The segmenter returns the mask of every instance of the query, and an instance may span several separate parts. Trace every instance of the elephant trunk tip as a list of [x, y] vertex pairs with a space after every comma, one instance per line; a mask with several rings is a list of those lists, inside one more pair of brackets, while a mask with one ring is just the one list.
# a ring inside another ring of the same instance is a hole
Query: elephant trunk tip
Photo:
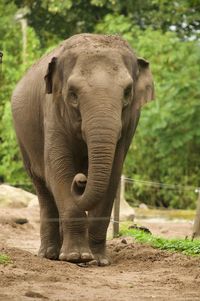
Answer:
[[84, 174], [80, 173], [78, 173], [74, 178], [71, 186], [71, 190], [72, 194], [75, 198], [75, 199], [79, 199], [83, 194], [84, 193], [87, 182], [87, 178]]

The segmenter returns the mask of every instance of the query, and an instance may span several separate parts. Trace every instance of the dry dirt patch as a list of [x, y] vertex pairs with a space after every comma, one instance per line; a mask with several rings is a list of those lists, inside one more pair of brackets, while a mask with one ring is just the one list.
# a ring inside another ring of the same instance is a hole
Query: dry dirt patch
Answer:
[[[108, 267], [89, 267], [85, 268], [69, 263], [37, 258], [36, 254], [39, 244], [39, 233], [38, 210], [35, 206], [34, 208], [28, 208], [16, 209], [12, 208], [2, 209], [0, 215], [0, 251], [9, 255], [12, 259], [12, 263], [5, 266], [0, 265], [0, 301], [33, 301], [42, 300], [63, 301], [90, 300], [88, 301], [101, 300], [110, 300], [114, 301], [123, 300], [192, 300], [200, 300], [200, 259], [188, 257], [180, 254], [174, 254], [154, 249], [149, 246], [139, 244], [133, 241], [129, 238], [125, 244], [121, 239], [115, 239], [108, 242], [108, 247], [110, 256], [114, 264]], [[29, 223], [21, 225], [17, 224], [12, 220], [17, 216], [29, 219]]]

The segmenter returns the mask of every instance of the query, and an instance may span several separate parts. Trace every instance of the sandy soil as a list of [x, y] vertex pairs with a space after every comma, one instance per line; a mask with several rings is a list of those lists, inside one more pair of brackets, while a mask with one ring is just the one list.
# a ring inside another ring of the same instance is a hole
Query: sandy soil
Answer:
[[[92, 266], [84, 268], [70, 263], [41, 259], [36, 256], [39, 245], [39, 214], [37, 206], [27, 208], [15, 209], [9, 208], [1, 209], [0, 216], [0, 251], [10, 255], [13, 262], [5, 266], [0, 265], [0, 301], [31, 301], [36, 300], [68, 301], [85, 300], [91, 301], [98, 300], [110, 300], [114, 301], [123, 300], [195, 300], [200, 300], [200, 259], [188, 257], [180, 254], [174, 254], [154, 249], [148, 246], [144, 246], [135, 242], [130, 238], [126, 238], [126, 244], [122, 238], [108, 241], [108, 245], [109, 253], [113, 263], [108, 267], [98, 267]], [[191, 223], [174, 223], [170, 222], [157, 224], [153, 221], [147, 222], [144, 221], [144, 225], [149, 227], [153, 233], [169, 236], [185, 236], [191, 233]], [[16, 218], [27, 218], [29, 222], [23, 225], [16, 224]]]

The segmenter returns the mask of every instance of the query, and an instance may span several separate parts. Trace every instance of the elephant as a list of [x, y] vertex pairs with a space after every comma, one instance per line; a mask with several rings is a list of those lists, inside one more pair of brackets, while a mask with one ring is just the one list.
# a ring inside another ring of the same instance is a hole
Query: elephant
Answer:
[[94, 262], [100, 266], [110, 265], [110, 259], [106, 251], [106, 236], [113, 204], [120, 179], [124, 160], [139, 120], [140, 110], [143, 105], [154, 98], [154, 84], [148, 61], [142, 58], [137, 57], [128, 43], [118, 35], [84, 34], [76, 34], [62, 42], [56, 49], [45, 55], [31, 67], [17, 85], [13, 93], [11, 103], [14, 126], [25, 168], [32, 181], [38, 197], [40, 208], [40, 233], [41, 243], [38, 255], [45, 258], [83, 264]]

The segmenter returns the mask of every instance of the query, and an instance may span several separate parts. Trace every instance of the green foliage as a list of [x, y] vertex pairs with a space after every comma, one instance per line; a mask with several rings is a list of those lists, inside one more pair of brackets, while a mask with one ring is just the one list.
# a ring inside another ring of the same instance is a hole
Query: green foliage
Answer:
[[161, 237], [157, 237], [143, 231], [142, 230], [128, 229], [124, 227], [120, 232], [120, 235], [127, 236], [133, 236], [136, 241], [144, 244], [148, 244], [154, 248], [156, 248], [172, 252], [180, 252], [186, 255], [196, 256], [200, 256], [200, 240], [194, 239], [196, 240], [182, 239], [168, 239]]
[[[26, 57], [22, 57], [22, 38], [21, 27], [14, 17], [17, 11], [17, 7], [12, 2], [6, 5], [0, 0], [0, 26], [1, 30], [0, 43], [0, 49], [3, 50], [3, 66], [1, 71], [0, 96], [0, 137], [1, 141], [0, 148], [0, 180], [11, 183], [14, 185], [18, 185], [22, 184], [30, 188], [30, 181], [25, 173], [19, 152], [12, 123], [10, 104], [11, 95], [16, 83], [20, 78], [27, 68], [29, 66], [34, 62], [36, 58], [39, 58], [41, 54], [39, 41], [36, 36], [34, 30], [30, 27], [27, 28], [27, 42]], [[23, 60], [25, 64], [22, 64]]]
[[101, 1], [77, 0], [78, 1], [67, 0], [63, 1], [51, 0], [41, 0], [37, 1], [29, 0], [14, 0], [18, 8], [27, 7], [29, 11], [26, 16], [30, 25], [35, 31], [40, 41], [41, 47], [45, 49], [45, 48], [57, 43], [61, 40], [65, 39], [74, 34], [85, 32], [93, 32], [96, 23], [103, 18], [103, 17], [109, 10], [106, 5], [101, 5]]
[[[140, 162], [143, 164], [133, 163], [132, 173], [140, 174], [140, 178], [144, 179], [172, 184], [199, 186], [200, 173], [198, 155], [198, 150], [200, 146], [199, 128], [200, 124], [200, 120], [198, 116], [200, 112], [199, 100], [200, 96], [200, 86], [198, 85], [200, 56], [199, 47], [197, 43], [189, 41], [183, 43], [178, 41], [175, 35], [168, 33], [159, 35], [159, 32], [151, 32], [148, 29], [139, 40], [136, 47], [142, 50], [141, 55], [146, 57], [150, 60], [156, 84], [156, 101], [150, 105], [144, 108], [134, 144], [131, 145], [130, 155], [134, 158], [134, 162]], [[194, 206], [194, 188], [190, 189], [185, 189], [177, 189], [176, 198], [174, 191], [166, 190], [159, 191], [150, 197], [152, 203], [157, 199], [163, 206], [181, 208]], [[158, 39], [159, 41], [159, 46], [155, 46]]]
[[43, 48], [50, 46], [52, 42], [55, 44], [59, 40], [65, 39], [71, 35], [83, 32], [94, 32], [96, 25], [108, 14], [127, 17], [129, 18], [131, 26], [137, 26], [143, 30], [147, 29], [150, 25], [155, 30], [161, 30], [164, 32], [173, 29], [181, 38], [190, 37], [195, 38], [199, 37], [199, 31], [200, 27], [199, 16], [200, 4], [198, 0], [184, 0], [180, 1], [156, 0], [128, 0], [124, 1], [120, 0], [79, 0], [75, 1], [71, 0], [60, 1], [54, 0], [15, 0], [14, 2], [18, 8], [28, 7], [27, 17], [31, 27], [33, 27], [38, 37]]
[[11, 262], [10, 257], [8, 255], [1, 253], [0, 254], [0, 264], [4, 264], [5, 265]]

